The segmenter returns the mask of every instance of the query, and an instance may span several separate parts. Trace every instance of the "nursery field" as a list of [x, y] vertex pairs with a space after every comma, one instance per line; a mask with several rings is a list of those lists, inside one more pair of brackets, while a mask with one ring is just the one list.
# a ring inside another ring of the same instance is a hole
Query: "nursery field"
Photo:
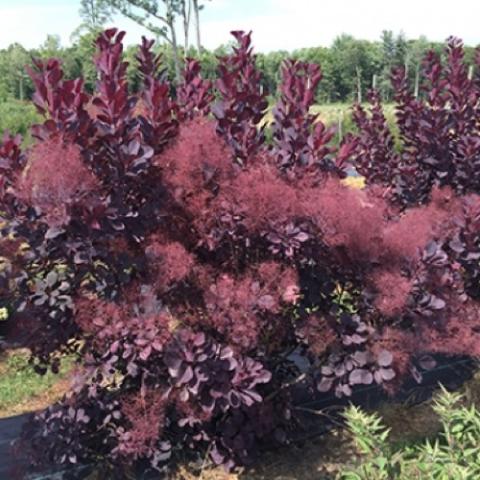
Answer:
[[[29, 146], [33, 141], [30, 130], [31, 125], [41, 121], [41, 117], [37, 112], [31, 103], [12, 99], [5, 101], [0, 101], [0, 135], [7, 131], [13, 134], [21, 134], [24, 140], [24, 145]], [[310, 108], [310, 112], [318, 115], [319, 120], [329, 127], [333, 127], [338, 131], [334, 141], [339, 141], [340, 137], [354, 130], [354, 124], [352, 120], [352, 105], [348, 103], [328, 103], [326, 104], [315, 104]], [[394, 104], [384, 104], [384, 110], [385, 116], [389, 126], [396, 132]], [[266, 123], [271, 123], [273, 119], [270, 106], [270, 108], [265, 117]], [[368, 103], [363, 105], [368, 108]]]
[[[7, 131], [13, 134], [21, 134], [24, 138], [25, 145], [29, 145], [33, 141], [30, 134], [30, 126], [40, 121], [41, 117], [30, 103], [11, 99], [13, 100], [0, 101], [0, 135]], [[345, 103], [330, 103], [328, 104], [316, 104], [311, 107], [311, 112], [319, 115], [319, 119], [329, 126], [341, 129], [344, 135], [353, 129], [353, 125], [351, 117], [351, 104]], [[385, 111], [387, 119], [393, 125], [393, 105], [387, 105]], [[267, 122], [271, 122], [273, 118], [270, 111], [265, 117]]]
[[[318, 119], [328, 126], [336, 129], [337, 133], [335, 137], [335, 141], [340, 141], [339, 133], [343, 136], [348, 133], [354, 131], [355, 127], [352, 118], [352, 105], [348, 103], [330, 103], [326, 104], [315, 104], [310, 107], [310, 113], [318, 115]], [[395, 116], [395, 107], [393, 103], [384, 104], [384, 114], [389, 126], [393, 129], [393, 133], [396, 133]], [[273, 119], [271, 108], [265, 116], [265, 120], [267, 124], [271, 123]], [[368, 107], [368, 104], [363, 104], [364, 107]]]

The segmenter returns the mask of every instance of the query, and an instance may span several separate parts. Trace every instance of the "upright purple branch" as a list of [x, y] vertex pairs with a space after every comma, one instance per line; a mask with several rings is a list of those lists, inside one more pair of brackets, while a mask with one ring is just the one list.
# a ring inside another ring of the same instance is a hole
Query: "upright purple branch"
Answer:
[[335, 149], [328, 145], [334, 134], [334, 130], [326, 127], [319, 119], [317, 115], [310, 113], [310, 109], [314, 102], [316, 89], [322, 77], [321, 71], [318, 65], [292, 60], [286, 60], [282, 68], [282, 79], [280, 87], [280, 99], [273, 110], [274, 120], [272, 126], [274, 144], [273, 151], [280, 169], [288, 172], [293, 175], [294, 170], [302, 169], [323, 162], [328, 154], [332, 153]]
[[450, 153], [454, 167], [454, 181], [463, 191], [479, 189], [480, 181], [479, 169], [480, 165], [480, 129], [478, 123], [478, 116], [480, 112], [480, 84], [476, 83], [474, 78], [469, 78], [467, 66], [464, 60], [464, 50], [462, 40], [452, 37], [448, 40], [447, 49], [448, 59], [446, 69], [448, 103], [450, 143]]
[[48, 118], [42, 125], [35, 125], [32, 129], [34, 136], [39, 139], [45, 139], [59, 132], [70, 135], [78, 142], [90, 127], [90, 120], [85, 109], [89, 97], [84, 91], [83, 79], [79, 78], [74, 80], [64, 80], [60, 61], [56, 58], [45, 61], [38, 59], [33, 59], [34, 69], [26, 67], [35, 87], [33, 102], [39, 112]]
[[142, 42], [139, 48], [136, 58], [138, 62], [138, 67], [143, 79], [143, 87], [141, 91], [141, 113], [139, 118], [145, 140], [154, 150], [155, 154], [159, 153], [171, 139], [176, 136], [178, 129], [178, 123], [174, 117], [176, 109], [175, 104], [171, 101], [169, 96], [170, 86], [165, 79], [165, 75], [161, 68], [161, 55], [155, 55], [152, 49], [154, 41], [142, 37]]
[[354, 163], [357, 172], [366, 178], [368, 182], [377, 183], [387, 187], [392, 187], [397, 177], [400, 159], [398, 154], [395, 150], [394, 139], [388, 125], [384, 114], [380, 96], [377, 90], [373, 90], [368, 93], [368, 99], [370, 103], [370, 115], [361, 104], [355, 104], [353, 108], [353, 120], [359, 130], [358, 139], [358, 143], [355, 150]]
[[214, 97], [212, 91], [212, 82], [202, 78], [200, 62], [188, 57], [185, 62], [185, 66], [183, 74], [183, 80], [177, 90], [177, 101], [182, 118], [191, 119], [198, 115], [207, 115], [210, 111], [210, 106]]
[[233, 54], [220, 58], [218, 67], [219, 77], [217, 85], [221, 98], [212, 108], [212, 112], [217, 121], [217, 133], [225, 139], [232, 149], [236, 161], [241, 164], [245, 164], [250, 157], [259, 152], [265, 140], [264, 131], [264, 126], [260, 126], [265, 114], [268, 104], [265, 92], [261, 84], [261, 75], [255, 64], [255, 58], [251, 44], [251, 32], [247, 34], [242, 31], [231, 32], [239, 44], [233, 48]]
[[126, 70], [129, 63], [122, 61], [123, 47], [122, 41], [126, 32], [119, 32], [114, 27], [102, 33], [96, 41], [97, 51], [94, 61], [99, 75], [99, 79], [97, 83], [97, 89], [98, 93], [93, 100], [93, 104], [98, 108], [99, 112], [96, 117], [101, 123], [101, 129], [107, 134], [120, 134], [133, 115], [133, 109], [136, 103], [136, 98], [129, 96], [126, 75]]
[[136, 97], [129, 95], [126, 71], [128, 64], [122, 60], [123, 48], [122, 41], [126, 32], [119, 32], [114, 28], [101, 33], [96, 42], [97, 50], [95, 62], [99, 75], [97, 86], [98, 93], [93, 100], [93, 105], [97, 108], [96, 119], [96, 124], [98, 135], [96, 142], [100, 144], [95, 149], [95, 158], [90, 158], [94, 166], [99, 172], [103, 170], [102, 177], [108, 176], [107, 170], [111, 173], [110, 178], [120, 179], [126, 175], [131, 176], [147, 168], [154, 152], [153, 148], [150, 144], [148, 132], [142, 131], [140, 123], [135, 117]]
[[21, 143], [22, 139], [20, 135], [12, 136], [6, 131], [0, 144], [0, 200], [4, 209], [7, 208], [11, 210], [12, 206], [11, 202], [7, 201], [7, 197], [11, 200], [13, 200], [8, 189], [14, 185], [17, 176], [25, 164], [25, 156], [21, 149]]

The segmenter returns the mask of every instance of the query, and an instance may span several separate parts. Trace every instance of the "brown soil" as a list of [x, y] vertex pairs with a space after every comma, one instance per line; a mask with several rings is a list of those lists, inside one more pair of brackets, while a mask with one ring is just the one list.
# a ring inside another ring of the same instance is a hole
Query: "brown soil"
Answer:
[[333, 480], [341, 467], [347, 463], [354, 461], [355, 455], [352, 445], [344, 433], [340, 431], [334, 431], [317, 439], [311, 440], [302, 445], [293, 446], [270, 453], [264, 456], [261, 463], [239, 474], [228, 474], [219, 469], [208, 469], [200, 473], [194, 473], [183, 468], [170, 480]]

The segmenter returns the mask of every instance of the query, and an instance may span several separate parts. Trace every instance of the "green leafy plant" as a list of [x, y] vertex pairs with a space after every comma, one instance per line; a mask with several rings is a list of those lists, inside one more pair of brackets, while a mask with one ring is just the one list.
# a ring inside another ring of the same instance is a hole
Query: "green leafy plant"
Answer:
[[375, 413], [370, 414], [363, 411], [358, 407], [352, 405], [345, 413], [345, 417], [347, 421], [348, 428], [353, 437], [353, 441], [358, 452], [362, 457], [361, 463], [353, 469], [342, 471], [338, 478], [345, 480], [361, 480], [365, 479], [374, 480], [381, 480], [395, 478], [393, 475], [397, 475], [402, 463], [402, 457], [401, 453], [394, 453], [388, 442], [390, 429], [385, 426], [380, 416]]
[[7, 131], [15, 135], [20, 134], [24, 137], [24, 142], [28, 144], [32, 143], [30, 132], [31, 125], [38, 122], [41, 118], [35, 110], [34, 105], [16, 100], [10, 100], [5, 102], [0, 102], [0, 134]]
[[435, 439], [428, 439], [420, 444], [397, 448], [389, 441], [390, 429], [386, 427], [379, 415], [366, 413], [352, 405], [344, 414], [356, 448], [362, 459], [360, 463], [352, 468], [347, 468], [340, 473], [338, 478], [342, 480], [379, 480], [388, 479], [409, 480], [413, 479], [430, 480], [472, 480], [480, 478], [480, 412], [475, 405], [465, 406], [463, 396], [459, 393], [451, 393], [442, 388], [442, 392], [435, 401], [433, 408], [440, 420], [442, 429]]

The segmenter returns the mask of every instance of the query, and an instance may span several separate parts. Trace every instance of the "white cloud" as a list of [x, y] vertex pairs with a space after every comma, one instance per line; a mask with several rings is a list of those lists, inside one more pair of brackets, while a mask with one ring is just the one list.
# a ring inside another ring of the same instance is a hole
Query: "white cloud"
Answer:
[[257, 15], [254, 8], [246, 9], [243, 17], [224, 20], [209, 21], [206, 9], [204, 25], [206, 43], [211, 48], [225, 41], [225, 37], [232, 28], [253, 29], [255, 45], [259, 50], [288, 49], [330, 44], [335, 37], [342, 33], [348, 33], [360, 38], [377, 40], [383, 30], [403, 31], [408, 38], [415, 38], [421, 35], [440, 41], [452, 34], [459, 36], [470, 44], [480, 43], [480, 33], [477, 24], [480, 13], [480, 2], [473, 0], [458, 0], [454, 3], [446, 0], [339, 0], [335, 1], [313, 0], [258, 0], [263, 6], [261, 15]]
[[8, 5], [0, 4], [0, 47], [5, 47], [11, 43], [18, 42], [29, 48], [36, 47], [44, 41], [48, 33], [57, 34], [61, 36], [63, 43], [67, 43], [69, 35], [80, 23], [77, 16], [77, 9], [72, 9], [72, 4], [56, 5], [43, 4], [39, 1], [34, 4], [16, 5], [12, 2], [8, 2]]
[[[230, 40], [229, 30], [239, 29], [254, 30], [254, 46], [260, 51], [279, 49], [291, 50], [297, 48], [320, 45], [328, 45], [339, 34], [348, 33], [360, 38], [378, 39], [383, 29], [390, 29], [396, 32], [403, 31], [411, 39], [423, 34], [434, 40], [442, 40], [451, 34], [459, 36], [469, 44], [480, 44], [480, 31], [476, 25], [480, 16], [480, 2], [476, 0], [457, 0], [453, 2], [446, 0], [293, 0], [211, 0], [202, 12], [202, 36], [205, 46], [213, 48]], [[27, 47], [35, 47], [42, 43], [48, 33], [59, 34], [63, 44], [68, 44], [70, 35], [80, 22], [78, 15], [79, 0], [0, 0], [0, 49], [17, 40]], [[127, 43], [136, 43], [145, 31], [126, 19], [117, 16], [115, 24], [127, 30]]]

